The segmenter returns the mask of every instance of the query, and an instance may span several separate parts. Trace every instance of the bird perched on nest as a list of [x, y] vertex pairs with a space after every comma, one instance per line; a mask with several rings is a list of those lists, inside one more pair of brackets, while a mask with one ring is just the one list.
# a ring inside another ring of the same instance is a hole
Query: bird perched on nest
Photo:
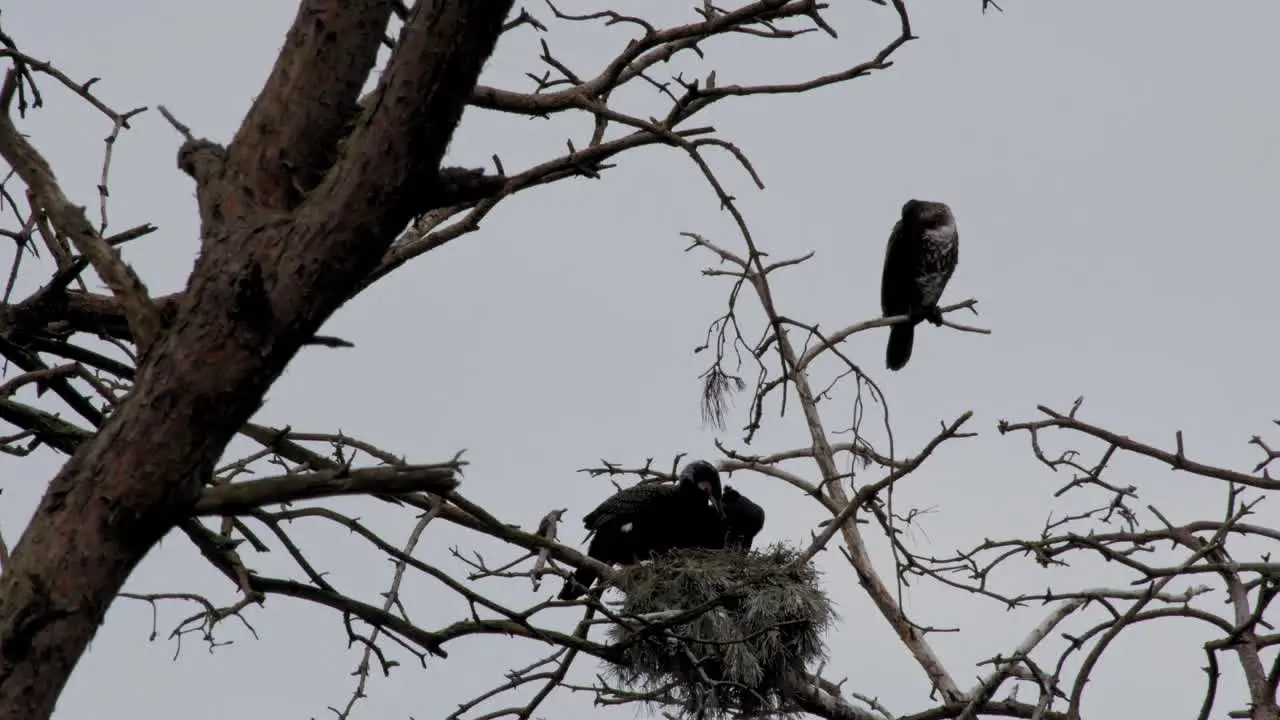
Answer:
[[724, 513], [724, 522], [726, 530], [725, 546], [745, 551], [750, 549], [754, 538], [761, 530], [765, 522], [765, 513], [763, 508], [746, 497], [732, 487], [726, 487], [723, 492], [722, 504]]
[[943, 319], [937, 307], [942, 294], [958, 263], [958, 234], [954, 217], [949, 207], [944, 203], [910, 199], [903, 205], [900, 218], [895, 225], [888, 242], [882, 277], [881, 299], [882, 311], [885, 316], [911, 315], [911, 322], [892, 325], [886, 351], [886, 367], [895, 371], [905, 366], [911, 356], [915, 326], [925, 319], [936, 325], [941, 325]]
[[[688, 463], [680, 472], [678, 483], [651, 483], [632, 486], [613, 495], [584, 517], [583, 524], [593, 535], [586, 554], [605, 564], [634, 564], [655, 555], [678, 549], [697, 547], [720, 549], [724, 543], [724, 532], [721, 483], [718, 471], [709, 462], [699, 460]], [[560, 600], [571, 600], [583, 595], [597, 578], [597, 572], [581, 567], [565, 584], [558, 596]]]

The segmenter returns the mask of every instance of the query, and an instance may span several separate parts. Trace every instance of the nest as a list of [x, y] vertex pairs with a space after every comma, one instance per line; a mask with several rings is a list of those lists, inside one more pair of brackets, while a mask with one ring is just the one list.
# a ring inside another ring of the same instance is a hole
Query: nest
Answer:
[[[811, 564], [787, 569], [800, 552], [780, 543], [758, 552], [692, 550], [679, 552], [625, 569], [620, 578], [620, 589], [627, 594], [619, 616], [639, 616], [611, 626], [611, 639], [622, 648], [610, 674], [629, 690], [661, 702], [682, 707], [684, 717], [723, 717], [740, 713], [787, 714], [789, 692], [811, 663], [826, 660], [822, 635], [836, 618], [831, 602], [819, 584], [819, 573]], [[719, 605], [680, 625], [652, 627], [678, 614], [715, 603]]]

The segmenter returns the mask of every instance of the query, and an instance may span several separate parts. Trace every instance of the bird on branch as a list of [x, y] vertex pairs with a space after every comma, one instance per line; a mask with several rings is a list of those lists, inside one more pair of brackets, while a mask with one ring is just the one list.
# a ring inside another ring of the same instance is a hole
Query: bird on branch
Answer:
[[[725, 541], [721, 483], [718, 471], [708, 462], [696, 459], [681, 470], [677, 483], [650, 483], [632, 486], [616, 493], [583, 517], [583, 524], [593, 535], [586, 554], [605, 564], [630, 565], [673, 550], [700, 547], [721, 550]], [[598, 579], [595, 570], [579, 568], [557, 596], [562, 600], [572, 600], [582, 595]]]
[[882, 278], [881, 297], [882, 312], [886, 316], [910, 315], [911, 321], [892, 325], [886, 351], [886, 367], [894, 371], [902, 369], [911, 357], [915, 328], [923, 319], [940, 326], [943, 321], [938, 305], [944, 290], [958, 263], [958, 234], [952, 210], [945, 203], [910, 199], [903, 205], [900, 218], [895, 225], [888, 242]]
[[726, 529], [725, 546], [744, 551], [750, 550], [754, 538], [761, 530], [765, 522], [765, 513], [762, 507], [752, 501], [732, 487], [726, 487], [723, 492], [723, 501], [724, 521]]

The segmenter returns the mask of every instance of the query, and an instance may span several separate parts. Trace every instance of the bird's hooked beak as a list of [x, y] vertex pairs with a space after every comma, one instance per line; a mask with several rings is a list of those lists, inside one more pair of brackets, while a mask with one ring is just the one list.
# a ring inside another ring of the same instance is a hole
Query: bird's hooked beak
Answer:
[[711, 483], [705, 482], [699, 482], [699, 486], [707, 495], [713, 508], [722, 520], [725, 516], [722, 503], [722, 498], [715, 493]]

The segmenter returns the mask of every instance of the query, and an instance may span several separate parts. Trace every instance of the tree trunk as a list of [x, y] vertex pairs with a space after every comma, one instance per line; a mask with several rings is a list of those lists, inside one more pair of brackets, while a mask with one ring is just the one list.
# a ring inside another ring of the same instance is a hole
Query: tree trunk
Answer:
[[203, 222], [203, 251], [168, 326], [145, 354], [131, 393], [94, 436], [83, 442], [52, 482], [0, 578], [0, 717], [27, 720], [49, 717], [69, 676], [130, 573], [164, 534], [190, 516], [199, 493], [234, 432], [254, 414], [267, 390], [307, 338], [350, 296], [412, 216], [431, 207], [440, 161], [482, 67], [496, 41], [512, 0], [423, 0], [408, 19], [374, 98], [339, 151], [338, 140], [351, 121], [360, 87], [371, 68], [390, 13], [389, 1], [316, 0], [303, 2], [272, 75], [219, 166], [196, 174]]

